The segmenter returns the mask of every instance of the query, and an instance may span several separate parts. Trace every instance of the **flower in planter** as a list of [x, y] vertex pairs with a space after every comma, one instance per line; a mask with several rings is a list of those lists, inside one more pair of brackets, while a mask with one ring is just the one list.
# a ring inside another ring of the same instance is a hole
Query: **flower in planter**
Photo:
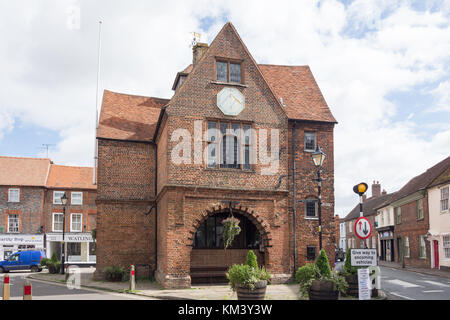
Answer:
[[230, 246], [236, 236], [241, 232], [241, 228], [239, 226], [240, 220], [232, 216], [228, 218], [227, 218], [222, 221], [222, 223], [224, 227], [223, 231], [224, 247], [225, 249]]

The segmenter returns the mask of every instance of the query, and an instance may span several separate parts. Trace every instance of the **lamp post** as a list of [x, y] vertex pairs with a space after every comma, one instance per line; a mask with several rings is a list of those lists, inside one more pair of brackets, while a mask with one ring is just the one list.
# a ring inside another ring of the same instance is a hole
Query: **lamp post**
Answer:
[[59, 273], [64, 274], [65, 272], [65, 211], [68, 200], [68, 199], [65, 192], [61, 198], [61, 202], [63, 206], [63, 232], [62, 245], [61, 264], [61, 272]]
[[318, 167], [317, 175], [317, 179], [313, 180], [318, 182], [318, 203], [319, 235], [319, 252], [322, 248], [322, 227], [321, 206], [321, 181], [323, 181], [324, 180], [320, 177], [321, 169], [321, 168], [325, 159], [326, 155], [321, 149], [317, 144], [316, 151], [312, 153], [312, 159], [317, 169]]

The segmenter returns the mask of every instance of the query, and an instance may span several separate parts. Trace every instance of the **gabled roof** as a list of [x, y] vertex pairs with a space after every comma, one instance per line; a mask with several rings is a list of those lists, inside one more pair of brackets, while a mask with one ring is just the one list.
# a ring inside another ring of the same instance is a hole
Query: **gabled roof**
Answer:
[[171, 100], [165, 99], [125, 94], [113, 92], [108, 90], [104, 90], [101, 113], [97, 133], [97, 138], [105, 138], [122, 140], [151, 141], [155, 130], [161, 108]]
[[52, 164], [50, 170], [46, 186], [48, 188], [54, 189], [57, 188], [80, 189], [97, 189], [97, 186], [93, 184], [93, 167], [82, 167], [68, 166], [56, 165]]
[[34, 186], [45, 187], [47, 178], [49, 171], [51, 162], [50, 159], [38, 158], [33, 158], [11, 157], [0, 156], [0, 185], [13, 186]]
[[410, 195], [418, 191], [423, 190], [430, 186], [432, 182], [450, 167], [450, 156], [428, 169], [423, 173], [413, 178], [398, 191], [391, 200], [391, 202], [394, 202]]
[[[383, 195], [375, 197], [368, 198], [363, 204], [363, 215], [364, 217], [371, 216], [376, 214], [376, 209], [381, 206], [388, 201], [389, 201], [393, 194], [394, 193], [390, 193], [390, 194]], [[359, 202], [343, 219], [345, 222], [356, 219], [360, 217], [360, 215]]]
[[290, 66], [274, 65], [258, 64], [259, 67], [267, 81], [274, 91], [278, 98], [282, 98], [285, 109], [289, 119], [319, 121], [336, 123], [337, 122], [330, 110], [313, 76], [309, 66]]

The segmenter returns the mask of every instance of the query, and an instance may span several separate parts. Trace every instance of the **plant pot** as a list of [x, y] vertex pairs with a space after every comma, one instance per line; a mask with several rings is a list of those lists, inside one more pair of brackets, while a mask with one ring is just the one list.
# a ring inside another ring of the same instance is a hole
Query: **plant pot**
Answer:
[[106, 280], [113, 282], [121, 282], [123, 278], [123, 275], [121, 274], [110, 274], [106, 276]]
[[338, 300], [339, 295], [339, 291], [334, 289], [334, 284], [332, 281], [326, 280], [313, 280], [312, 283], [309, 294], [309, 299], [312, 300]]
[[262, 280], [255, 283], [255, 286], [253, 290], [251, 289], [247, 286], [239, 286], [241, 285], [236, 286], [236, 288], [237, 296], [238, 300], [264, 300], [266, 291], [267, 284], [267, 280]]
[[351, 296], [355, 296], [356, 298], [359, 294], [359, 292], [358, 277], [356, 273], [355, 275], [351, 275], [345, 276], [345, 279], [349, 286], [346, 292], [346, 295]]
[[47, 267], [50, 274], [56, 274], [60, 272], [60, 265], [50, 264], [48, 264]]

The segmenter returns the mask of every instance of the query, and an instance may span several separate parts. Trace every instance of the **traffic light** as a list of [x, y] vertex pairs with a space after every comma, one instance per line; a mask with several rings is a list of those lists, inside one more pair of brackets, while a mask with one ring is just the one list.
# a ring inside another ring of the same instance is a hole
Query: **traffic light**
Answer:
[[358, 184], [353, 187], [353, 191], [357, 194], [361, 196], [367, 191], [368, 187], [368, 185], [367, 184], [362, 182]]

